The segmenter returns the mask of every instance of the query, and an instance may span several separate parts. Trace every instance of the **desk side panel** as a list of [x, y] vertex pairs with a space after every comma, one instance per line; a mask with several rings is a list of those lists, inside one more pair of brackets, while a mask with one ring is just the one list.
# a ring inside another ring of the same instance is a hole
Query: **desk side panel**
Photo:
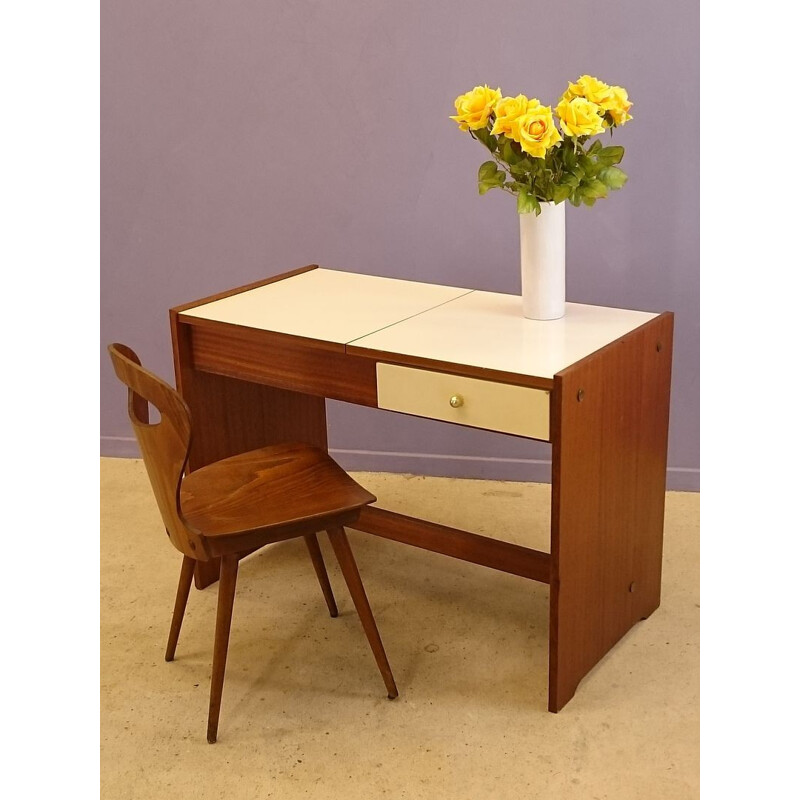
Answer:
[[660, 595], [673, 318], [671, 313], [660, 316], [557, 375], [553, 395], [553, 453], [550, 672], [550, 711], [559, 711], [573, 695], [579, 682], [631, 627], [659, 607]]

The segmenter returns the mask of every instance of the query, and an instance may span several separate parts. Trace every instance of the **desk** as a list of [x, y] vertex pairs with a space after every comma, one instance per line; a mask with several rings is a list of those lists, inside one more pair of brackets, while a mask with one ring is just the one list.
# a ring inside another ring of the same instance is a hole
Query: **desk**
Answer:
[[[520, 297], [307, 267], [170, 310], [177, 387], [192, 410], [193, 432], [189, 468], [278, 441], [299, 440], [327, 449], [325, 397], [552, 443], [551, 547], [548, 553], [373, 507], [364, 510], [355, 529], [542, 582], [550, 585], [549, 711], [558, 712], [574, 694], [579, 682], [631, 627], [659, 607], [660, 595], [673, 313], [657, 314], [568, 303], [564, 319], [544, 322], [523, 319]], [[212, 563], [194, 576], [200, 588], [216, 580]]]

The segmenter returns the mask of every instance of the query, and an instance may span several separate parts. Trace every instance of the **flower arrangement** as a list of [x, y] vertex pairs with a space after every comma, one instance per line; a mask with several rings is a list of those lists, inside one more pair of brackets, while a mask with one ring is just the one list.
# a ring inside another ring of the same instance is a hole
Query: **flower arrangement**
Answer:
[[500, 188], [517, 196], [517, 210], [520, 214], [532, 212], [539, 216], [542, 202], [562, 203], [568, 199], [573, 206], [591, 206], [611, 190], [621, 189], [628, 177], [617, 165], [623, 158], [624, 148], [620, 146], [604, 146], [599, 139], [586, 146], [589, 140], [626, 123], [633, 117], [628, 113], [632, 105], [624, 88], [607, 84], [589, 75], [583, 75], [574, 83], [570, 83], [554, 109], [562, 131], [557, 130], [552, 108], [521, 94], [514, 97], [503, 97], [500, 90], [480, 85], [455, 100], [456, 115], [450, 117], [464, 130], [488, 148], [494, 159], [482, 163], [478, 172], [478, 190], [481, 195], [494, 188]]

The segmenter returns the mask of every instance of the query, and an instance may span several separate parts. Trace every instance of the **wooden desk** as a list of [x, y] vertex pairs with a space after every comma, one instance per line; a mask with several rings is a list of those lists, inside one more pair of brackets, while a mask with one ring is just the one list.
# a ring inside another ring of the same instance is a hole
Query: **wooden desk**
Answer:
[[[520, 297], [320, 269], [310, 266], [170, 310], [177, 386], [191, 408], [194, 429], [189, 468], [274, 442], [298, 439], [327, 449], [325, 397], [552, 442], [551, 550], [547, 553], [376, 508], [367, 508], [355, 527], [363, 531], [550, 584], [549, 711], [559, 711], [573, 695], [580, 680], [636, 622], [649, 616], [659, 605], [660, 593], [673, 316], [568, 303], [562, 320], [541, 322], [523, 319]], [[200, 588], [216, 579], [212, 564], [195, 576]]]

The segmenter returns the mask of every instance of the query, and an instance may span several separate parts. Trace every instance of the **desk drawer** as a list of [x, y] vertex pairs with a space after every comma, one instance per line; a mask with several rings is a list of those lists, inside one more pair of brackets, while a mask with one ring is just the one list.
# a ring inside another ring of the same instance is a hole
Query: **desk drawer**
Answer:
[[377, 391], [379, 408], [537, 439], [549, 441], [550, 395], [547, 390], [511, 385], [382, 363], [377, 363]]

